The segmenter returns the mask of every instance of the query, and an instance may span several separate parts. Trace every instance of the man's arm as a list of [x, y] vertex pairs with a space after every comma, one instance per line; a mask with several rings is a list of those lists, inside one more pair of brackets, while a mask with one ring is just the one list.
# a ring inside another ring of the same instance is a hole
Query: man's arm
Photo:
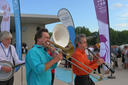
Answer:
[[[42, 62], [41, 61], [39, 56], [36, 50], [30, 50], [27, 54], [25, 58], [25, 62], [27, 66], [27, 63], [36, 74], [39, 74], [46, 71], [51, 67], [53, 67], [51, 66], [60, 60], [60, 58], [56, 58], [60, 55], [54, 56], [56, 57], [51, 60], [50, 58], [50, 61], [46, 63]], [[44, 56], [46, 55], [42, 54], [40, 55]]]
[[20, 64], [26, 62], [24, 61], [20, 60], [16, 52], [16, 51], [15, 47], [11, 45], [11, 48], [12, 56], [14, 59], [16, 64]]
[[56, 63], [60, 60], [62, 60], [62, 54], [60, 53], [61, 54], [56, 54], [52, 55], [54, 56], [52, 60], [45, 64], [45, 71], [46, 71]]
[[[90, 68], [90, 63], [89, 60], [87, 59], [87, 57], [85, 57], [85, 56], [77, 53], [73, 55], [73, 58], [75, 58], [77, 61], [76, 61], [72, 59], [72, 62], [79, 66], [79, 67], [83, 68], [85, 71], [88, 71], [90, 73], [92, 70], [88, 69], [87, 67], [89, 67]], [[96, 64], [96, 68], [98, 65]], [[83, 66], [82, 64], [84, 64]], [[79, 62], [76, 62], [79, 61]], [[81, 63], [78, 63], [81, 62]], [[81, 64], [81, 63], [83, 63]], [[84, 65], [86, 65], [84, 66]], [[86, 66], [88, 66], [86, 67]]]

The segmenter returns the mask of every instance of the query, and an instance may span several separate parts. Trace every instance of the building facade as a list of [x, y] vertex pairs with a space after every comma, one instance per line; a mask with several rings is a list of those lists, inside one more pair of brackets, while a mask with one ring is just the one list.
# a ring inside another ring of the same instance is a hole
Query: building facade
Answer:
[[[31, 14], [21, 14], [21, 29], [22, 39], [22, 43], [26, 43], [29, 49], [30, 48], [31, 48], [34, 43], [34, 37], [37, 30], [37, 27], [45, 27], [45, 25], [54, 23], [59, 22], [59, 20], [57, 16], [55, 15], [45, 15]], [[11, 15], [10, 30], [13, 35], [12, 45], [13, 44], [17, 43], [16, 42], [16, 37], [15, 28], [14, 19], [14, 15], [11, 14]], [[2, 20], [2, 14], [0, 14], [0, 23]]]

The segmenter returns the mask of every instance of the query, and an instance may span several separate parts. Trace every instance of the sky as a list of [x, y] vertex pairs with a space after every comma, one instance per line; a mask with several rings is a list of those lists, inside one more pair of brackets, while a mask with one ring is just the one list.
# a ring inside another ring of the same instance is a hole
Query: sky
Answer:
[[[95, 11], [93, 0], [20, 0], [20, 3], [21, 13], [26, 14], [30, 14], [53, 15], [57, 15], [59, 9], [64, 8], [68, 9], [70, 12], [72, 16], [74, 21], [75, 27], [80, 26], [84, 26], [88, 28], [91, 32], [98, 31], [98, 24]], [[128, 0], [108, 0], [109, 15], [109, 19], [110, 27], [114, 28], [114, 30], [122, 31], [123, 30], [128, 30]], [[57, 23], [53, 23], [55, 24], [50, 24], [46, 25], [46, 28], [48, 28], [50, 32], [51, 31], [52, 31], [54, 27]], [[11, 6], [11, 11], [13, 14], [12, 1], [13, 0], [7, 0]]]

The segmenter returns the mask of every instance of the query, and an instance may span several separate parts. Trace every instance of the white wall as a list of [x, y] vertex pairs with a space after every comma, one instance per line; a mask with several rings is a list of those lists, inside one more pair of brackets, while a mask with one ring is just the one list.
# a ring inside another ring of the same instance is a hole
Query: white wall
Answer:
[[[39, 25], [41, 27], [40, 25], [36, 24], [24, 24], [22, 27], [22, 42], [25, 42], [29, 48], [30, 49], [33, 45], [35, 43], [34, 39], [36, 31], [36, 29]], [[14, 44], [16, 40], [16, 36], [14, 31], [12, 34], [13, 34], [13, 38], [12, 43]], [[44, 25], [42, 25], [43, 28]]]

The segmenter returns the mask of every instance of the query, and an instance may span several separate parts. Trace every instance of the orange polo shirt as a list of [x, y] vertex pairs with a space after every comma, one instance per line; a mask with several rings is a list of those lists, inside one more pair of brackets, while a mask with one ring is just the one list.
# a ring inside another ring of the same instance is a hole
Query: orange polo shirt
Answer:
[[[88, 58], [88, 57], [85, 52], [84, 50], [80, 50], [78, 47], [73, 54], [72, 57], [79, 61], [80, 62], [84, 64], [93, 69], [96, 69], [98, 66], [98, 64], [94, 61], [91, 62]], [[73, 72], [78, 76], [84, 75], [88, 75], [89, 74], [83, 71], [77, 67], [73, 65], [72, 66]], [[76, 64], [80, 67], [89, 72], [89, 73], [93, 72], [87, 68], [76, 61], [72, 59], [72, 62]]]

